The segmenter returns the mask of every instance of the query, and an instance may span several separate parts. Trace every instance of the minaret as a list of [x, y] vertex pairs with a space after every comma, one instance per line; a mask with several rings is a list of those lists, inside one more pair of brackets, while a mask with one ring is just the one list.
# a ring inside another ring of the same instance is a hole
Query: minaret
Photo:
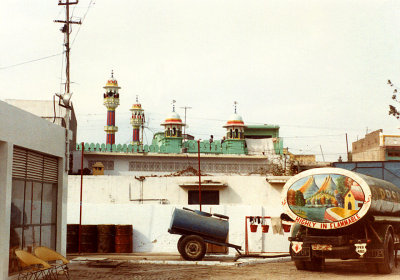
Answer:
[[107, 125], [103, 128], [107, 135], [106, 143], [111, 145], [115, 144], [115, 134], [118, 130], [118, 127], [115, 126], [115, 110], [119, 104], [119, 94], [118, 92], [120, 88], [117, 81], [113, 76], [113, 70], [111, 73], [111, 78], [107, 82], [106, 86], [102, 87], [107, 91], [104, 94], [104, 104], [107, 109]]
[[[134, 145], [138, 145], [138, 146], [143, 144], [140, 138], [140, 127], [143, 127], [145, 120], [144, 110], [143, 110], [141, 105], [138, 100], [138, 96], [136, 96], [136, 104], [133, 104], [131, 109], [130, 110], [132, 113], [131, 121], [130, 122], [133, 128], [133, 135], [131, 144]], [[143, 130], [142, 133], [143, 135]]]
[[183, 141], [182, 128], [186, 125], [182, 121], [179, 115], [175, 111], [175, 99], [173, 102], [173, 108], [172, 113], [168, 115], [164, 122], [160, 125], [164, 126], [164, 137], [162, 137], [161, 142], [165, 149], [165, 153], [180, 153], [182, 148], [182, 139]]
[[244, 131], [245, 125], [241, 116], [237, 114], [237, 103], [235, 100], [234, 105], [234, 113], [229, 118], [227, 122], [223, 127], [227, 129], [226, 140], [224, 141], [226, 144], [226, 153], [231, 154], [244, 154], [248, 152], [245, 146]]
[[179, 115], [175, 111], [175, 100], [173, 100], [173, 108], [172, 112], [165, 120], [161, 125], [164, 126], [164, 136], [168, 138], [182, 138], [182, 129], [186, 124], [183, 123]]
[[237, 114], [237, 103], [235, 100], [234, 105], [234, 114], [230, 116], [228, 121], [227, 122], [223, 127], [227, 129], [227, 132], [226, 139], [233, 139], [240, 140], [244, 139], [244, 128], [245, 126], [243, 120], [241, 116]]

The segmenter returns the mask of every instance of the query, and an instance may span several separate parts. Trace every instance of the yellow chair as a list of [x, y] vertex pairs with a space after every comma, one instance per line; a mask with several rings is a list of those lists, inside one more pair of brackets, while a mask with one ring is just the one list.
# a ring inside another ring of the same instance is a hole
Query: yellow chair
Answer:
[[69, 276], [68, 266], [67, 265], [69, 262], [65, 257], [53, 250], [49, 248], [43, 246], [39, 246], [34, 249], [34, 252], [36, 256], [44, 261], [49, 262], [55, 262], [49, 264], [55, 269], [57, 274], [58, 274], [59, 269], [61, 269], [66, 277], [68, 278], [66, 279], [70, 279]]
[[23, 270], [19, 271], [18, 279], [23, 279], [27, 280], [36, 279], [51, 279], [55, 278], [51, 270], [51, 265], [39, 258], [25, 251], [21, 250], [15, 250], [15, 254], [20, 262], [20, 265]]

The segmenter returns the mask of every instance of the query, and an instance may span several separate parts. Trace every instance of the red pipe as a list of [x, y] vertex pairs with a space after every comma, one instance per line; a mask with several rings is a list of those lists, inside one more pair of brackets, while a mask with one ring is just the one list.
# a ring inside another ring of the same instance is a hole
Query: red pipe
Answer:
[[82, 218], [82, 206], [83, 180], [83, 167], [84, 149], [84, 142], [82, 142], [81, 145], [81, 176], [80, 195], [80, 209], [79, 226], [78, 245], [78, 252], [80, 255], [81, 251], [81, 232], [82, 222], [81, 224]]
[[246, 215], [245, 220], [245, 254], [247, 255], [249, 253], [248, 246], [248, 235], [247, 222], [247, 218], [248, 218]]
[[202, 211], [201, 196], [201, 177], [200, 160], [200, 140], [198, 140], [198, 166], [199, 182], [199, 201], [200, 211]]

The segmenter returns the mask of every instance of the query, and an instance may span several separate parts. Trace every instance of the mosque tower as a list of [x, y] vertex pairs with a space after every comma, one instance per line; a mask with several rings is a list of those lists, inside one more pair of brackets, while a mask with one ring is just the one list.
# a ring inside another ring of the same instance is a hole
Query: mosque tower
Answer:
[[162, 140], [162, 144], [166, 147], [166, 153], [179, 153], [181, 152], [183, 136], [182, 133], [182, 129], [186, 124], [182, 122], [181, 117], [175, 111], [175, 100], [173, 100], [173, 111], [165, 120], [161, 125], [164, 126], [164, 136]]
[[[136, 96], [136, 104], [133, 104], [131, 109], [129, 110], [132, 112], [132, 116], [130, 122], [133, 128], [133, 135], [131, 144], [134, 145], [138, 145], [138, 146], [143, 144], [140, 138], [140, 128], [143, 127], [145, 120], [145, 115], [141, 105], [138, 100], [138, 96]], [[143, 135], [143, 131], [142, 129], [142, 133]]]
[[237, 103], [235, 100], [234, 105], [234, 113], [229, 118], [227, 122], [223, 127], [227, 129], [226, 135], [226, 139], [225, 141], [227, 149], [227, 153], [234, 154], [239, 154], [246, 153], [246, 147], [245, 143], [244, 134], [245, 125], [243, 120], [241, 116], [237, 112]]
[[118, 130], [118, 127], [115, 126], [115, 110], [119, 105], [119, 94], [118, 92], [120, 88], [117, 81], [113, 76], [113, 70], [111, 73], [111, 78], [107, 82], [106, 86], [102, 87], [105, 89], [104, 98], [104, 104], [107, 109], [107, 125], [103, 128], [107, 135], [106, 139], [106, 143], [111, 145], [115, 144], [115, 134]]

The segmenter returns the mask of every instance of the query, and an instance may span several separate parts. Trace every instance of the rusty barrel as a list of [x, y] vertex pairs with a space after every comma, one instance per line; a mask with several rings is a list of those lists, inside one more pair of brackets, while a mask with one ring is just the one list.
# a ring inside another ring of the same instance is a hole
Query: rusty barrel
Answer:
[[118, 253], [132, 253], [133, 248], [132, 239], [133, 232], [132, 225], [116, 225], [115, 228], [115, 252]]
[[67, 224], [67, 253], [77, 253], [78, 251], [79, 232], [79, 225], [77, 224]]
[[97, 225], [82, 225], [81, 228], [81, 252], [86, 253], [96, 253], [97, 251]]
[[97, 252], [102, 253], [113, 253], [115, 250], [115, 225], [97, 225]]

